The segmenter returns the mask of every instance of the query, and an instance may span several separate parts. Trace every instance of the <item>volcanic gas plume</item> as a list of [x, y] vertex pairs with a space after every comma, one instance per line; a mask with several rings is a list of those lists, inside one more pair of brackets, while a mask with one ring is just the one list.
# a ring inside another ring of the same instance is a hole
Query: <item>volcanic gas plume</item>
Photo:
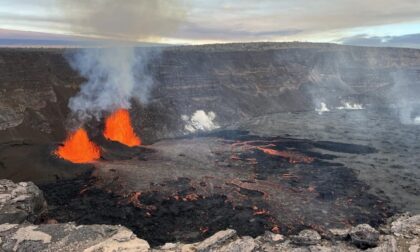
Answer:
[[62, 158], [75, 163], [86, 163], [94, 161], [100, 158], [100, 150], [98, 146], [89, 140], [87, 133], [83, 128], [80, 128], [75, 131], [69, 134], [63, 145], [58, 148], [55, 152], [55, 154]]
[[124, 109], [118, 109], [106, 119], [104, 133], [105, 138], [110, 140], [119, 142], [130, 147], [137, 146], [141, 145], [141, 140], [136, 134], [131, 124], [130, 116], [128, 110]]

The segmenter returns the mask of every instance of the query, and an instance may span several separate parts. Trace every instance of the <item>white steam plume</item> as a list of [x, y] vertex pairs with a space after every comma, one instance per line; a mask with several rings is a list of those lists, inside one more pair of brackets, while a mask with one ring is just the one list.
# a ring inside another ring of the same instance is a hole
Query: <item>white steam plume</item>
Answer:
[[67, 23], [74, 33], [106, 39], [106, 44], [102, 48], [80, 49], [74, 54], [68, 57], [71, 66], [87, 79], [76, 96], [70, 99], [69, 104], [72, 114], [72, 121], [76, 120], [78, 125], [92, 118], [100, 119], [104, 112], [111, 112], [118, 108], [130, 108], [130, 102], [134, 97], [143, 103], [147, 102], [150, 89], [152, 82], [144, 70], [147, 63], [142, 51], [134, 48], [133, 45], [140, 39], [146, 40], [157, 39], [176, 31], [178, 24], [182, 21], [184, 14], [182, 0], [126, 0], [122, 1], [112, 0], [94, 0], [90, 1], [74, 0], [57, 0], [57, 4], [61, 9]]
[[356, 103], [344, 102], [342, 106], [337, 107], [338, 110], [360, 110], [364, 109], [363, 105], [361, 104]]
[[186, 123], [185, 128], [185, 130], [191, 133], [193, 133], [197, 131], [210, 131], [216, 129], [220, 127], [215, 121], [216, 115], [213, 111], [209, 111], [208, 113], [202, 110], [198, 110], [190, 117], [186, 115], [182, 115], [181, 118]]
[[417, 124], [416, 119], [420, 112], [420, 102], [418, 98], [418, 94], [419, 90], [418, 85], [418, 77], [415, 72], [409, 71], [404, 72], [403, 70], [392, 73], [392, 75], [394, 82], [392, 87], [387, 94], [387, 98], [389, 99], [390, 103], [395, 105], [398, 110], [401, 124]]
[[318, 107], [314, 110], [320, 115], [321, 115], [326, 112], [328, 112], [331, 110], [327, 107], [326, 103], [322, 102], [320, 103], [320, 107]]
[[113, 47], [115, 48], [92, 49], [82, 49], [68, 59], [72, 67], [78, 71], [88, 81], [81, 86], [80, 92], [69, 100], [69, 107], [78, 120], [83, 122], [95, 116], [98, 120], [104, 111], [112, 111], [118, 108], [130, 108], [130, 99], [137, 98], [141, 103], [146, 103], [152, 81], [143, 71], [143, 61], [139, 54], [135, 54], [135, 49], [130, 47]]

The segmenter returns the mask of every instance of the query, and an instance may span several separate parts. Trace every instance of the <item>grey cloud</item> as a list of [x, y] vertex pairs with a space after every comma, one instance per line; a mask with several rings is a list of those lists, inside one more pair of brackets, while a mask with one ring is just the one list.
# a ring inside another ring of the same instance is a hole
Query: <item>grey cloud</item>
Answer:
[[92, 46], [105, 43], [104, 41], [95, 39], [90, 39], [78, 36], [74, 36], [55, 34], [36, 32], [14, 31], [15, 30], [0, 29], [0, 46], [72, 46]]
[[[186, 40], [221, 40], [219, 41], [279, 40], [289, 36], [287, 39], [309, 40], [322, 34], [337, 34], [348, 29], [409, 22], [420, 22], [420, 5], [418, 0], [305, 0], [211, 0], [95, 0], [90, 1], [80, 0], [40, 0], [36, 1], [22, 0], [24, 6], [37, 6], [41, 8], [50, 10], [51, 15], [35, 16], [16, 13], [0, 13], [0, 23], [9, 22], [14, 22], [24, 27], [40, 27], [44, 30], [52, 26], [57, 30], [87, 36], [94, 36], [125, 40], [159, 40], [159, 38], [174, 38]], [[6, 0], [0, 0], [10, 4], [18, 1]]]
[[221, 1], [229, 7], [208, 8], [208, 3], [202, 7], [198, 7], [189, 14], [189, 21], [199, 24], [203, 27], [214, 27], [228, 31], [254, 31], [258, 32], [269, 31], [290, 31], [288, 30], [301, 31], [296, 38], [304, 39], [318, 33], [329, 32], [339, 32], [348, 29], [399, 23], [420, 21], [420, 5], [418, 1], [408, 0], [338, 0], [334, 1], [328, 0], [287, 0], [283, 1], [267, 0], [260, 1], [245, 0], [241, 1]]
[[121, 1], [109, 0], [95, 1], [73, 0], [57, 0], [56, 2], [74, 33], [87, 34], [108, 38], [127, 40], [134, 40], [158, 37], [167, 36], [176, 31], [178, 26], [185, 19], [185, 12], [183, 2], [179, 0], [129, 0]]

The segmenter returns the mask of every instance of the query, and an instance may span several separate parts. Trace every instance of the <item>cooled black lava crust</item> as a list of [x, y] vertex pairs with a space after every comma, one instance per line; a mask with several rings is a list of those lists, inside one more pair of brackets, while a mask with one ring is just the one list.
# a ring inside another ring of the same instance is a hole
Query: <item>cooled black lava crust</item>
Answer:
[[[49, 212], [44, 216], [42, 221], [49, 219], [56, 219], [59, 223], [73, 221], [79, 224], [119, 224], [129, 228], [140, 237], [146, 240], [153, 246], [161, 245], [167, 242], [181, 241], [186, 242], [196, 242], [208, 237], [218, 231], [230, 228], [235, 229], [239, 235], [245, 235], [256, 236], [261, 234], [272, 226], [268, 215], [254, 215], [253, 209], [249, 206], [234, 206], [222, 195], [216, 195], [206, 198], [200, 196], [193, 200], [183, 200], [182, 198], [194, 192], [188, 188], [176, 193], [178, 200], [174, 197], [169, 197], [158, 192], [148, 192], [143, 194], [138, 198], [142, 206], [136, 206], [125, 198], [99, 189], [90, 188], [86, 189], [93, 181], [88, 173], [76, 179], [61, 180], [56, 183], [41, 186], [49, 206]], [[176, 181], [182, 187], [183, 179]]]
[[[342, 164], [335, 161], [336, 155], [323, 153], [318, 150], [322, 149], [338, 154], [367, 155], [376, 151], [373, 147], [352, 144], [274, 137], [263, 137], [251, 135], [242, 131], [222, 131], [214, 133], [194, 136], [205, 142], [209, 141], [217, 144], [217, 161], [214, 167], [206, 171], [208, 175], [201, 174], [205, 169], [196, 169], [174, 164], [173, 171], [179, 170], [188, 171], [186, 177], [176, 177], [167, 181], [155, 183], [158, 178], [146, 176], [154, 167], [138, 166], [143, 175], [138, 175], [138, 181], [150, 183], [149, 189], [136, 192], [120, 190], [123, 185], [116, 169], [115, 175], [107, 178], [93, 176], [88, 172], [74, 179], [60, 179], [53, 183], [40, 185], [49, 206], [48, 214], [43, 217], [43, 222], [53, 218], [59, 222], [73, 221], [79, 224], [120, 224], [129, 228], [140, 237], [146, 240], [153, 246], [175, 241], [190, 242], [200, 241], [218, 231], [230, 228], [235, 229], [239, 235], [258, 236], [269, 230], [285, 234], [295, 234], [306, 228], [316, 229], [322, 234], [326, 234], [329, 228], [368, 223], [373, 226], [377, 226], [396, 211], [387, 200], [373, 195], [368, 192], [369, 187], [357, 179], [356, 173]], [[136, 162], [153, 163], [159, 153], [146, 149], [135, 149], [142, 154]], [[130, 149], [118, 148], [119, 154], [115, 159], [130, 158], [134, 150]], [[247, 177], [249, 179], [227, 178], [229, 173]], [[264, 148], [281, 153], [273, 156], [264, 152]], [[185, 141], [191, 138], [185, 138], [171, 141]], [[108, 156], [107, 161], [112, 161], [115, 156]], [[155, 156], [148, 161], [148, 154]]]

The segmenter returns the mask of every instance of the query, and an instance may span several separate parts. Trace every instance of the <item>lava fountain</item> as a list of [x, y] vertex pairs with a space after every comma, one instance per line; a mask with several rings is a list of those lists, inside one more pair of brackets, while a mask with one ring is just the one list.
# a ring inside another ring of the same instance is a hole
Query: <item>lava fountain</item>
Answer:
[[106, 139], [119, 142], [130, 147], [137, 146], [141, 145], [141, 140], [136, 134], [131, 124], [130, 116], [128, 110], [124, 109], [118, 109], [113, 113], [106, 119], [105, 124], [104, 135]]
[[75, 131], [69, 134], [63, 145], [59, 147], [55, 152], [56, 155], [71, 162], [76, 163], [87, 163], [92, 162], [100, 158], [100, 151], [99, 147], [89, 140], [88, 133], [82, 128], [80, 128]]

